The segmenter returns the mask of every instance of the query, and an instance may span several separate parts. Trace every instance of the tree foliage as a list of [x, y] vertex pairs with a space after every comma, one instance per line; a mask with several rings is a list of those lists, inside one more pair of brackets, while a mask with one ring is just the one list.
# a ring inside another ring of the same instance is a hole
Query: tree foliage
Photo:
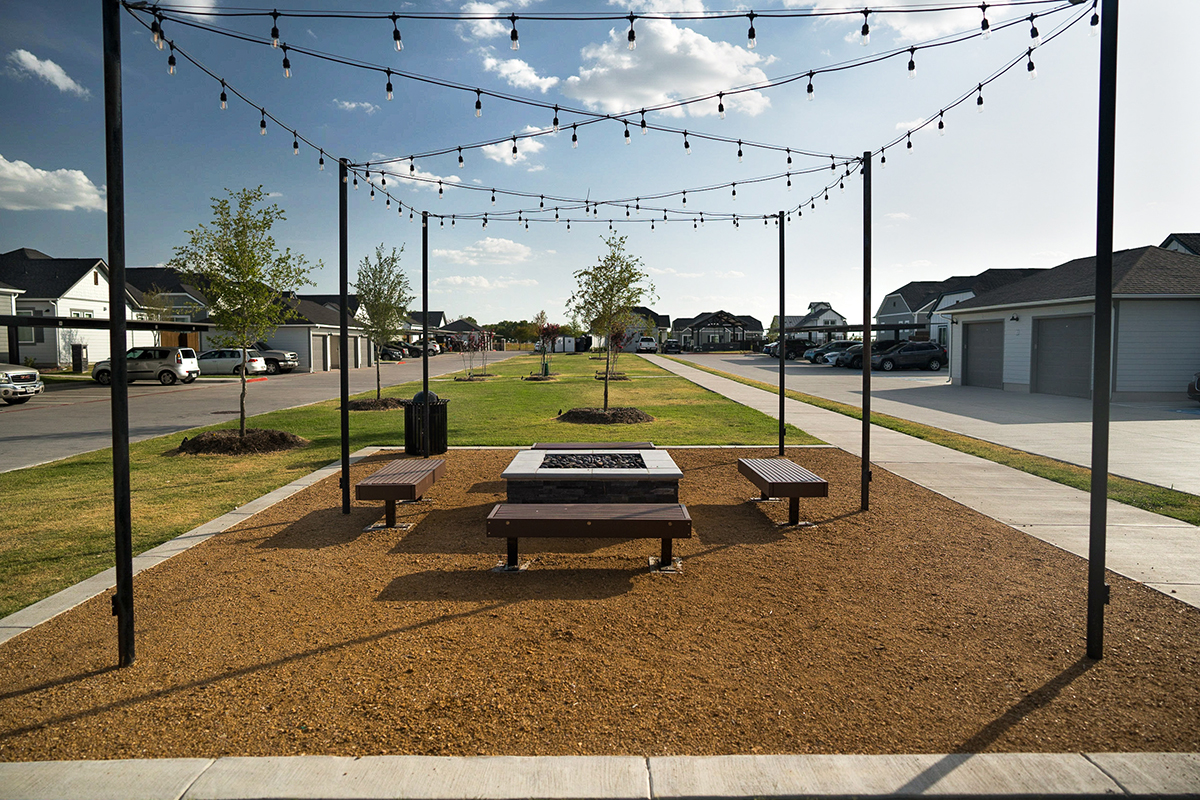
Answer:
[[265, 194], [260, 187], [228, 192], [229, 198], [212, 198], [212, 221], [185, 232], [189, 237], [188, 243], [175, 248], [175, 256], [168, 264], [187, 281], [201, 286], [210, 302], [207, 314], [219, 331], [211, 338], [216, 345], [241, 349], [243, 354], [241, 374], [240, 435], [245, 436], [246, 352], [258, 339], [268, 339], [279, 326], [296, 314], [282, 296], [312, 283], [308, 276], [311, 268], [302, 254], [293, 254], [289, 247], [280, 252], [271, 233], [274, 223], [287, 218], [276, 204], [263, 205]]
[[568, 301], [568, 309], [576, 323], [604, 337], [606, 342], [606, 363], [604, 385], [604, 409], [608, 410], [609, 396], [609, 377], [615, 348], [621, 347], [631, 323], [632, 307], [646, 305], [656, 300], [655, 287], [649, 281], [640, 257], [625, 252], [626, 236], [614, 234], [603, 240], [609, 252], [597, 258], [597, 265], [574, 272], [577, 288]]
[[409, 279], [400, 266], [400, 262], [403, 246], [398, 249], [394, 247], [387, 254], [382, 243], [375, 248], [374, 259], [369, 256], [364, 257], [358, 267], [357, 282], [353, 284], [359, 299], [359, 315], [356, 319], [376, 349], [377, 400], [381, 397], [381, 379], [378, 348], [398, 338], [402, 332], [408, 315], [408, 307], [414, 298]]

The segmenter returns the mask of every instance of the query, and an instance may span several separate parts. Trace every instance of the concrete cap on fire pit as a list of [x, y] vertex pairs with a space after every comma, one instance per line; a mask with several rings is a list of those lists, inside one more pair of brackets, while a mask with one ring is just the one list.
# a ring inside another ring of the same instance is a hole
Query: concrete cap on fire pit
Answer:
[[[683, 476], [681, 471], [665, 450], [594, 450], [583, 449], [575, 451], [526, 450], [518, 452], [501, 477], [507, 480], [521, 480], [556, 481], [579, 479], [592, 480], [632, 480], [677, 481]], [[575, 469], [547, 468], [541, 464], [546, 455], [613, 455], [622, 453], [640, 456], [645, 464], [645, 468], [579, 468]]]

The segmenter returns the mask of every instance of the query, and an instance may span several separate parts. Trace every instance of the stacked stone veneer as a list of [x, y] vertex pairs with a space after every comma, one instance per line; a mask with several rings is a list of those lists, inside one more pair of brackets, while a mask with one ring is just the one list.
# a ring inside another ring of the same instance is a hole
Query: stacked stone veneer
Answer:
[[665, 451], [640, 451], [647, 468], [550, 469], [541, 467], [542, 458], [549, 453], [565, 451], [521, 451], [501, 476], [507, 480], [507, 500], [512, 503], [679, 503], [679, 483], [682, 473]]

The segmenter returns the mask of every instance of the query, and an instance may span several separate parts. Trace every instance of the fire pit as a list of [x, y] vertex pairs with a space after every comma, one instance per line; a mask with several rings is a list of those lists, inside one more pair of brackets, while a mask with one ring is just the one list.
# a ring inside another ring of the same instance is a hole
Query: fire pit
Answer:
[[528, 450], [519, 452], [501, 476], [507, 480], [507, 500], [513, 503], [677, 503], [679, 479], [683, 475], [665, 450], [580, 450], [565, 451]]

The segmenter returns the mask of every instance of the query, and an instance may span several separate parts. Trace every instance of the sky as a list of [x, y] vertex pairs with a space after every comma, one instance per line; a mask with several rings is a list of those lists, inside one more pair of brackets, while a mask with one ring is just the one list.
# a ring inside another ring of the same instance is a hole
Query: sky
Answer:
[[[290, 0], [287, 10], [439, 12], [458, 19], [398, 21], [405, 49], [395, 51], [391, 20], [279, 19], [281, 43], [469, 88], [465, 91], [393, 76], [394, 100], [385, 98], [385, 75], [292, 52], [290, 79], [269, 42], [270, 18], [207, 18], [206, 23], [253, 38], [248, 42], [166, 21], [166, 37], [246, 97], [220, 109], [220, 84], [182, 57], [173, 76], [144, 26], [122, 11], [127, 265], [154, 266], [168, 261], [192, 228], [211, 219], [211, 198], [259, 184], [287, 215], [273, 232], [278, 245], [304, 255], [312, 265], [313, 293], [338, 289], [338, 157], [360, 164], [463, 146], [464, 167], [453, 154], [416, 159], [414, 174], [434, 182], [409, 182], [407, 160], [386, 183], [404, 214], [361, 181], [348, 203], [350, 277], [376, 246], [404, 248], [402, 264], [420, 291], [422, 209], [438, 217], [429, 228], [429, 308], [487, 323], [530, 318], [543, 309], [552, 321], [565, 321], [576, 272], [597, 263], [611, 222], [655, 284], [651, 308], [674, 319], [722, 309], [769, 323], [778, 310], [779, 232], [761, 218], [822, 194], [784, 227], [787, 314], [803, 313], [811, 302], [826, 301], [855, 324], [862, 321], [863, 182], [856, 173], [823, 199], [830, 172], [757, 182], [787, 172], [785, 152], [744, 146], [691, 137], [688, 156], [680, 133], [638, 133], [638, 109], [741, 87], [760, 87], [725, 99], [725, 119], [712, 99], [645, 115], [652, 125], [818, 153], [819, 159], [793, 154], [796, 171], [876, 150], [942, 111], [1030, 47], [1029, 21], [942, 48], [922, 47], [937, 37], [980, 30], [979, 8], [933, 14], [885, 13], [912, 0], [871, 1], [869, 45], [860, 44], [861, 14], [820, 18], [756, 18], [757, 47], [747, 47], [748, 19], [636, 20], [636, 50], [628, 50], [628, 21], [518, 21], [520, 50], [510, 49], [510, 23], [460, 18], [466, 14], [749, 12], [751, 7], [694, 0], [441, 2], [398, 4], [394, 9], [336, 0]], [[977, 113], [974, 95], [924, 129], [873, 162], [873, 305], [910, 280], [939, 280], [995, 268], [1050, 267], [1094, 252], [1099, 43], [1085, 20], [1033, 51], [1036, 81], [1022, 63], [984, 88], [985, 112]], [[27, 246], [57, 257], [107, 257], [103, 67], [100, 4], [91, 0], [0, 4], [0, 253]], [[1170, 232], [1200, 232], [1200, 160], [1197, 155], [1200, 4], [1191, 0], [1127, 0], [1120, 10], [1115, 248], [1160, 244]], [[585, 224], [579, 209], [560, 213], [560, 222], [503, 222], [505, 212], [536, 210], [538, 202], [505, 191], [604, 201], [689, 190], [645, 205], [670, 214], [603, 205]], [[987, 9], [991, 27], [1035, 13], [1042, 38], [1086, 7], [1052, 14], [1043, 6]], [[479, 148], [472, 145], [551, 128], [552, 110], [485, 95], [477, 118], [472, 88], [561, 107], [559, 133], [526, 139]], [[807, 100], [807, 71], [916, 46], [912, 80], [906, 53], [875, 64], [814, 76], [814, 100]], [[858, 8], [833, 1], [763, 0], [754, 12]], [[569, 125], [587, 119], [566, 108], [615, 115], [634, 112], [629, 145], [621, 121], [605, 120], [579, 128], [573, 149]], [[235, 0], [204, 0], [177, 8], [222, 10]], [[699, 213], [740, 218], [692, 226]], [[261, 108], [281, 122], [260, 135]], [[794, 74], [798, 81], [763, 89], [761, 84]], [[292, 129], [306, 140], [294, 156]]]

